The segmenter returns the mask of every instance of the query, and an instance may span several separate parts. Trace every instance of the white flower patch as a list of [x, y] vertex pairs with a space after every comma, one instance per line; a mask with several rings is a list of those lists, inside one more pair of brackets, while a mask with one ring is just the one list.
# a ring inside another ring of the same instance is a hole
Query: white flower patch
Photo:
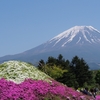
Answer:
[[16, 83], [20, 83], [24, 81], [24, 80], [29, 78], [39, 80], [44, 80], [49, 81], [48, 77], [49, 79], [50, 77], [44, 73], [40, 71], [34, 66], [30, 64], [24, 62], [16, 61], [7, 61], [9, 62], [5, 62], [1, 64], [0, 65], [0, 78], [4, 78], [8, 80], [12, 81]]

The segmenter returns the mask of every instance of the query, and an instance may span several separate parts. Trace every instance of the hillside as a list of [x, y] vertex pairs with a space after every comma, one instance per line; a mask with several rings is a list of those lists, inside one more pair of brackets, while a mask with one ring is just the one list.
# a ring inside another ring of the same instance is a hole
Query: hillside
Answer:
[[1, 64], [0, 65], [0, 78], [4, 78], [8, 80], [12, 81], [16, 83], [20, 83], [24, 81], [25, 79], [29, 79], [29, 78], [37, 80], [44, 80], [49, 81], [48, 77], [49, 79], [50, 77], [44, 73], [40, 71], [34, 66], [28, 63], [23, 62], [19, 61], [7, 61], [9, 62], [5, 62]]
[[17, 61], [7, 61], [9, 62], [5, 62], [1, 64], [0, 65], [0, 100], [70, 100], [74, 99], [81, 100], [93, 100], [93, 98], [91, 96], [85, 95], [80, 92], [75, 91], [73, 88], [70, 88], [63, 84], [56, 81], [52, 79], [50, 79], [50, 77], [45, 74], [37, 69], [35, 66], [29, 64], [29, 63]]

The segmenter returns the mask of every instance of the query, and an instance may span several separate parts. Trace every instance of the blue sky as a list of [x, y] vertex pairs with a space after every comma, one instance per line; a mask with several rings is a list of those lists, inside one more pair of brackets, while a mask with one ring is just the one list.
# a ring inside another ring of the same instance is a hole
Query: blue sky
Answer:
[[45, 42], [64, 31], [74, 26], [79, 25], [90, 25], [99, 30], [100, 32], [100, 0], [0, 0], [0, 57], [7, 55], [11, 55], [15, 54], [20, 53], [33, 48]]

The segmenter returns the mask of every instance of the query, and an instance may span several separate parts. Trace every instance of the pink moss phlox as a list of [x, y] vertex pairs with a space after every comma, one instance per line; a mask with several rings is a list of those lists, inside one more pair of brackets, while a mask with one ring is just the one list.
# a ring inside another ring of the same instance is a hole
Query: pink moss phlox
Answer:
[[58, 97], [62, 100], [66, 100], [64, 99], [69, 100], [73, 99], [77, 100], [81, 100], [81, 99], [85, 100], [86, 96], [85, 96], [71, 88], [68, 87], [56, 81], [52, 80], [51, 81], [53, 82], [48, 82], [41, 80], [37, 80], [27, 79], [23, 82], [19, 84], [17, 84], [11, 81], [8, 81], [2, 78], [1, 80], [0, 78], [0, 100], [45, 100], [43, 99], [48, 98], [55, 99], [53, 98]]

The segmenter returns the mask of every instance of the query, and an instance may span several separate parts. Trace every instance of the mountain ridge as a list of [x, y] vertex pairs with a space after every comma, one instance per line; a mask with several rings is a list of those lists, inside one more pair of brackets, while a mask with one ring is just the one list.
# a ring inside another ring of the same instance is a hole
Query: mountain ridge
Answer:
[[33, 63], [36, 62], [37, 62], [41, 59], [47, 60], [46, 59], [50, 56], [56, 57], [60, 54], [62, 54], [66, 60], [67, 58], [68, 60], [77, 55], [78, 56], [86, 60], [86, 62], [92, 63], [96, 63], [96, 64], [100, 63], [99, 58], [100, 60], [100, 51], [99, 53], [100, 49], [100, 31], [99, 31], [93, 27], [91, 26], [76, 26], [74, 27], [73, 27], [61, 33], [44, 43], [39, 45], [39, 46], [36, 47], [31, 49], [18, 54], [2, 57], [0, 57], [0, 62], [2, 62], [6, 60], [20, 60]]

